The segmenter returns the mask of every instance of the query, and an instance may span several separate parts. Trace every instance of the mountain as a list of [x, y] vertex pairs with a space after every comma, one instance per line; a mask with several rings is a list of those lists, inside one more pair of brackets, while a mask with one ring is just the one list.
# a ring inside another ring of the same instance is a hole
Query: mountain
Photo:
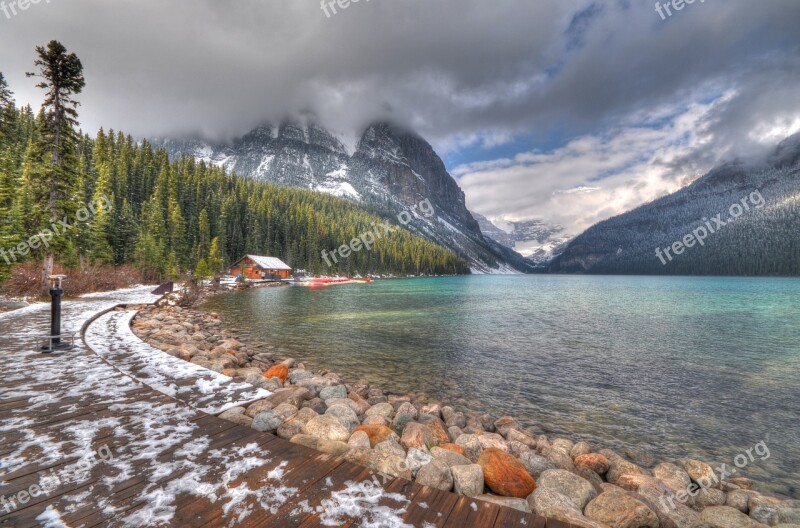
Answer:
[[473, 216], [478, 222], [483, 234], [502, 245], [522, 254], [526, 259], [538, 268], [547, 264], [566, 247], [566, 243], [574, 237], [563, 233], [564, 227], [556, 225], [549, 225], [539, 220], [533, 220], [517, 222], [507, 222], [511, 227], [510, 233], [496, 225], [486, 217], [473, 212]]
[[414, 132], [390, 123], [382, 122], [372, 124], [356, 139], [333, 132], [321, 126], [312, 118], [306, 116], [301, 119], [287, 120], [276, 126], [265, 124], [228, 144], [215, 144], [196, 139], [180, 140], [153, 140], [153, 145], [165, 148], [173, 159], [186, 155], [226, 169], [242, 176], [281, 185], [316, 190], [356, 201], [364, 208], [383, 217], [393, 219], [428, 200], [436, 213], [430, 217], [417, 213], [405, 227], [411, 231], [454, 251], [466, 259], [474, 273], [530, 272], [533, 266], [520, 255], [483, 235], [477, 222], [466, 208], [464, 194], [430, 144]]
[[783, 141], [766, 159], [756, 162], [733, 161], [716, 168], [681, 190], [626, 213], [597, 224], [570, 242], [563, 252], [553, 260], [548, 268], [552, 272], [614, 274], [727, 275], [781, 276], [800, 275], [800, 146], [800, 133]]

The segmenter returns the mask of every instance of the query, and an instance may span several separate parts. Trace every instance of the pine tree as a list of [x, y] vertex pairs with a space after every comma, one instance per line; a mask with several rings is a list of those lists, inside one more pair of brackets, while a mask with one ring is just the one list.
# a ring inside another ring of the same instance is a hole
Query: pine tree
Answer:
[[[42, 170], [33, 173], [47, 194], [47, 212], [52, 223], [56, 222], [67, 213], [73, 210], [69, 202], [74, 200], [77, 171], [77, 160], [74, 150], [76, 141], [75, 132], [78, 114], [76, 109], [79, 103], [73, 99], [73, 95], [80, 94], [85, 86], [82, 63], [74, 53], [68, 54], [66, 49], [60, 42], [53, 40], [46, 47], [36, 46], [38, 58], [34, 63], [39, 69], [38, 73], [27, 73], [27, 77], [37, 77], [43, 80], [36, 86], [47, 91], [43, 104], [44, 120], [41, 129], [41, 143], [35, 153], [36, 162], [43, 162]], [[48, 278], [52, 273], [56, 250], [65, 248], [68, 244], [66, 233], [53, 241], [54, 243], [45, 253], [42, 275], [42, 289], [45, 293], [48, 288]]]

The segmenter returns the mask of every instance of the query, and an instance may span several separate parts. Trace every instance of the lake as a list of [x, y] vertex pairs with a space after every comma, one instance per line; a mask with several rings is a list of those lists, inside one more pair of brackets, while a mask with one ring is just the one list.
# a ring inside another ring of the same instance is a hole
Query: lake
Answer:
[[328, 368], [352, 382], [362, 378], [392, 391], [424, 393], [432, 399], [499, 415], [513, 415], [539, 432], [563, 435], [620, 450], [641, 461], [689, 457], [733, 466], [734, 457], [764, 440], [770, 448], [770, 458], [753, 460], [743, 474], [765, 481], [772, 491], [800, 498], [800, 279], [568, 276], [473, 276], [465, 277], [380, 280], [368, 285], [347, 285], [316, 289], [300, 287], [255, 289], [211, 298], [205, 308], [214, 311], [247, 342], [275, 345], [278, 355], [293, 357], [314, 368]]

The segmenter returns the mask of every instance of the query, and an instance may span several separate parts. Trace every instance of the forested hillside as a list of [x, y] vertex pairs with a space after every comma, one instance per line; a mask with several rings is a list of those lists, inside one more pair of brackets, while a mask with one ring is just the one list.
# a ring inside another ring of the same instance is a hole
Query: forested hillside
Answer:
[[[94, 138], [76, 132], [72, 123], [58, 125], [69, 133], [61, 135], [55, 169], [53, 144], [54, 112], [45, 108], [36, 115], [29, 107], [17, 108], [5, 81], [0, 74], [2, 117], [0, 124], [0, 250], [0, 278], [8, 277], [11, 265], [45, 258], [46, 251], [54, 251], [56, 261], [74, 269], [94, 262], [106, 265], [135, 264], [151, 281], [177, 276], [182, 272], [196, 270], [201, 276], [212, 273], [247, 253], [277, 256], [295, 268], [318, 273], [344, 273], [449, 274], [470, 272], [466, 263], [452, 252], [401, 229], [377, 241], [372, 251], [362, 250], [341, 261], [339, 267], [327, 268], [320, 251], [334, 249], [385, 221], [347, 201], [316, 192], [280, 187], [237, 177], [219, 168], [187, 158], [170, 162], [165, 151], [154, 149], [145, 141], [140, 143], [121, 133], [101, 130]], [[30, 238], [48, 229], [57, 233], [46, 246]]]
[[[567, 249], [550, 264], [550, 272], [617, 274], [800, 276], [800, 134], [786, 140], [764, 161], [757, 163], [732, 162], [715, 169], [686, 188], [629, 212], [597, 224], [569, 243]], [[705, 237], [702, 244], [685, 237], [695, 233]], [[690, 243], [691, 247], [683, 247], [684, 239]], [[725, 225], [718, 225], [717, 216]], [[675, 254], [674, 244], [680, 254]]]

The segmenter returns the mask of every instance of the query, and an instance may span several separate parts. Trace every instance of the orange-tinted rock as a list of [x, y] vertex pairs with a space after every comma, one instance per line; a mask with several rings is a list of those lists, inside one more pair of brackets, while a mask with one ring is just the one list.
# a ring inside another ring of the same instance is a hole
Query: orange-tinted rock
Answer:
[[288, 366], [281, 364], [277, 364], [267, 370], [264, 374], [264, 378], [278, 378], [283, 384], [288, 376]]
[[369, 438], [371, 447], [373, 448], [378, 444], [393, 437], [396, 441], [398, 438], [397, 434], [390, 428], [384, 425], [376, 424], [371, 425], [362, 425], [355, 427], [353, 433], [360, 431], [365, 432]]
[[578, 456], [574, 459], [575, 466], [579, 468], [585, 468], [595, 472], [599, 475], [605, 475], [611, 466], [608, 460], [604, 455], [597, 453], [591, 453]]
[[438, 447], [452, 451], [459, 454], [463, 456], [466, 456], [465, 451], [463, 447], [459, 445], [451, 443], [446, 443], [444, 444], [440, 444]]
[[232, 369], [228, 368], [230, 369], [224, 369], [221, 373], [222, 375], [227, 376], [232, 378], [237, 375], [235, 374], [237, 373], [236, 369]]
[[483, 451], [478, 459], [478, 463], [483, 470], [485, 483], [490, 490], [496, 494], [507, 497], [526, 498], [536, 489], [536, 483], [534, 479], [527, 471], [522, 463], [516, 458], [502, 450], [494, 448], [488, 448]]

